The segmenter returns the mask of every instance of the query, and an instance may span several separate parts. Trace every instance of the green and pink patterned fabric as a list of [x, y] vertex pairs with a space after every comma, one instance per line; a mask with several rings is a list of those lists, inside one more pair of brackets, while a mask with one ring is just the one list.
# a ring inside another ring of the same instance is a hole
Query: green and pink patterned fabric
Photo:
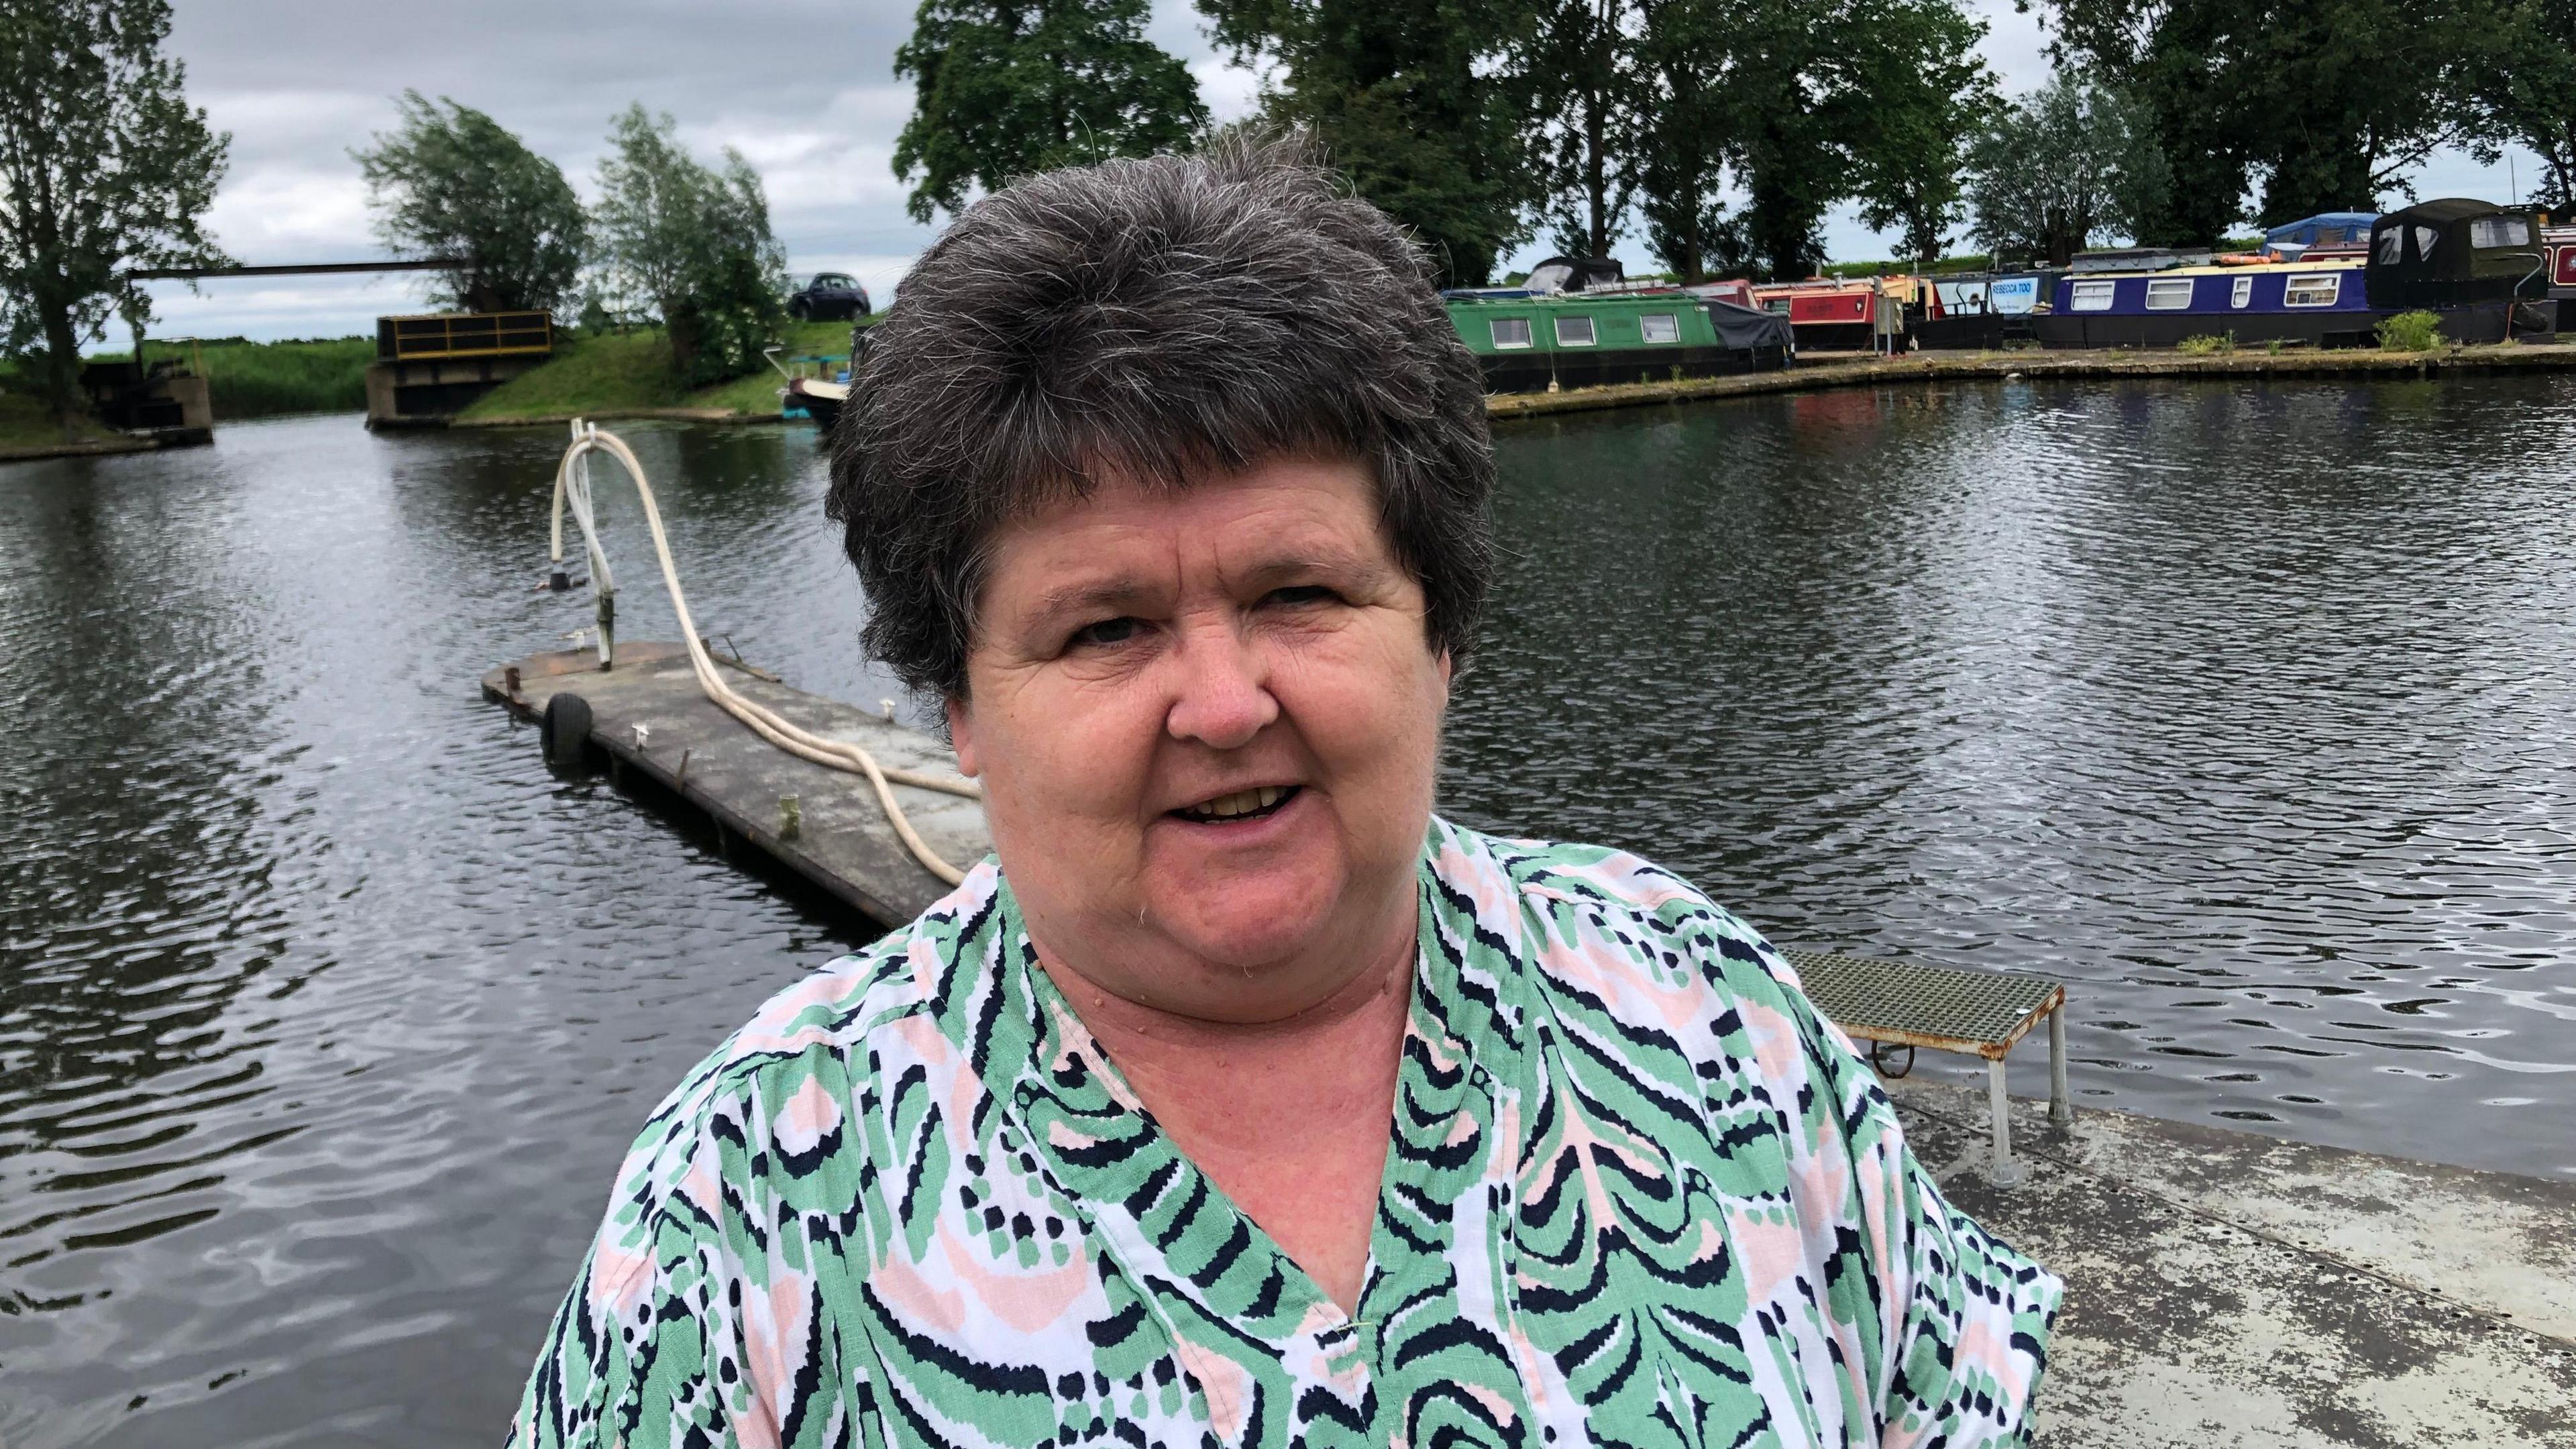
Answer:
[[579, 1280], [558, 1315], [512, 1431], [519, 1446], [1227, 1446], [1968, 1446], [2024, 1443], [2060, 1283], [1948, 1206], [1908, 1151], [1883, 1091], [1762, 938], [1675, 877], [1619, 851], [1496, 839], [1435, 820], [1420, 865], [1420, 948], [1371, 1261], [1356, 1315], [1345, 1315], [1162, 1135], [1037, 963], [1007, 883], [989, 860], [920, 920], [776, 997], [661, 1105], [632, 1150]]

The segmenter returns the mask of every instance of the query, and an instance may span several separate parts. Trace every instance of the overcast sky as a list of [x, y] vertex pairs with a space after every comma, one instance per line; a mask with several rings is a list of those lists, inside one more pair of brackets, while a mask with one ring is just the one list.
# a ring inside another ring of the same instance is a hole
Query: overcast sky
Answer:
[[[394, 122], [393, 97], [407, 87], [485, 110], [561, 166], [587, 199], [610, 116], [634, 100], [677, 117], [681, 137], [709, 160], [726, 144], [739, 148], [761, 172], [792, 271], [851, 270], [882, 300], [931, 233], [908, 220], [889, 162], [911, 95], [891, 74], [892, 53], [908, 34], [916, 0], [694, 0], [426, 0], [404, 5], [326, 0], [175, 0], [174, 50], [187, 63], [189, 94], [232, 139], [231, 162], [209, 220], [221, 245], [248, 264], [367, 259], [385, 254], [370, 229], [364, 187], [347, 152]], [[158, 336], [322, 336], [372, 332], [374, 316], [419, 305], [416, 281], [389, 277], [214, 280], [193, 297], [181, 283], [157, 284]], [[1259, 80], [1214, 55], [1187, 0], [1157, 0], [1152, 38], [1188, 61], [1220, 120], [1251, 110]], [[2034, 22], [2005, 0], [1970, 0], [1992, 27], [1985, 49], [2008, 94], [2034, 85], [2046, 71]], [[2507, 175], [2449, 155], [2418, 181], [2421, 194], [2507, 195]], [[1827, 244], [1836, 258], [1884, 257], [1889, 247], [1842, 208], [1828, 221]], [[1635, 267], [1646, 259], [1633, 240], [1618, 250]]]

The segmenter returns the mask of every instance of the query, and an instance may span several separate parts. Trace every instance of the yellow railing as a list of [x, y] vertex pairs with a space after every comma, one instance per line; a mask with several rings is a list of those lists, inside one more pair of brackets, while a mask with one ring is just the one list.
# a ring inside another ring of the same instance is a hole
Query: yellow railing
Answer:
[[380, 360], [405, 361], [504, 355], [543, 355], [554, 347], [550, 314], [542, 311], [453, 313], [378, 318], [378, 353]]

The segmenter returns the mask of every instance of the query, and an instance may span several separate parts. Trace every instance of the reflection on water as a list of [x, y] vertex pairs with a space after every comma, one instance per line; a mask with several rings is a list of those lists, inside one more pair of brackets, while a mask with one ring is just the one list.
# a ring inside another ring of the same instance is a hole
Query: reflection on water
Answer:
[[[2477, 1165], [2576, 1172], [2576, 981], [2562, 961], [2576, 932], [2576, 669], [2569, 569], [2576, 385], [2493, 383], [1835, 393], [1513, 427], [1502, 440], [1508, 578], [1452, 719], [1447, 802], [1479, 823], [1629, 843], [1685, 870], [1784, 941], [2050, 970], [2076, 981], [2071, 1036], [2088, 1100]], [[479, 670], [587, 624], [587, 600], [536, 594], [553, 434], [373, 436], [341, 417], [226, 428], [214, 450], [0, 469], [0, 1444], [447, 1444], [490, 1441], [603, 1200], [612, 1163], [653, 1100], [763, 996], [850, 943], [819, 908], [724, 866], [698, 840], [599, 783], [562, 783], [471, 686]], [[818, 516], [823, 476], [806, 431], [639, 428], [705, 625], [810, 689], [868, 701], [896, 691], [854, 654], [860, 605]], [[669, 635], [631, 503], [603, 502], [629, 581], [623, 636]]]

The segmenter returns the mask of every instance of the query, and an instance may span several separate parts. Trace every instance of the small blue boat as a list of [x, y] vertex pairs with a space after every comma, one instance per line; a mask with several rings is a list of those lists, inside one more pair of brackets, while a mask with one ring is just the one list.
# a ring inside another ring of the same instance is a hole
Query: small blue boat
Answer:
[[2316, 215], [2269, 229], [2264, 234], [2263, 252], [2294, 261], [2314, 250], [2360, 249], [2365, 245], [2379, 213], [2331, 212]]

